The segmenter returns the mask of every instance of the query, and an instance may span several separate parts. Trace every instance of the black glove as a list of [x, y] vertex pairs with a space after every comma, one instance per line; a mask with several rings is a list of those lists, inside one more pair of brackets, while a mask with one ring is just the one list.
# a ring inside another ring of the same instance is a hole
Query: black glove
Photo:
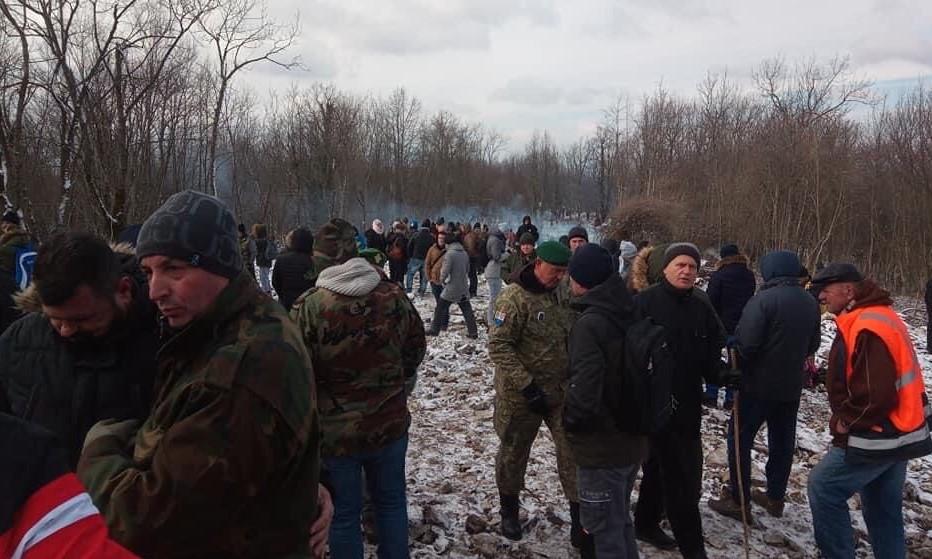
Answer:
[[528, 386], [521, 391], [527, 402], [528, 407], [532, 412], [545, 417], [549, 416], [550, 410], [546, 397], [543, 391], [532, 381]]

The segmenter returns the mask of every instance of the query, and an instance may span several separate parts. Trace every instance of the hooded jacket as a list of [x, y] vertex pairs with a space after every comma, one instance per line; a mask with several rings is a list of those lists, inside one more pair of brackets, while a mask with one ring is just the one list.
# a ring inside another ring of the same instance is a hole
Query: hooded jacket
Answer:
[[0, 237], [0, 333], [4, 332], [12, 323], [22, 316], [14, 302], [14, 296], [20, 288], [16, 282], [16, 253], [21, 249], [26, 249], [32, 245], [29, 235], [24, 231], [18, 229], [4, 234]]
[[501, 231], [498, 226], [492, 226], [487, 241], [487, 252], [489, 260], [485, 269], [485, 275], [487, 279], [500, 279], [502, 276], [502, 264], [508, 257], [506, 250], [506, 241], [505, 236]]
[[[707, 293], [728, 334], [734, 333], [744, 307], [754, 294], [756, 287], [756, 280], [753, 273], [748, 266], [748, 258], [741, 254], [720, 259], [716, 267], [716, 271], [711, 275], [707, 289]], [[798, 275], [798, 270], [794, 273]]]
[[296, 328], [279, 304], [259, 291], [253, 280], [246, 273], [232, 280], [202, 315], [179, 331], [166, 331], [166, 340], [158, 355], [158, 373], [152, 412], [129, 442], [117, 436], [101, 436], [85, 446], [76, 472], [107, 520], [112, 537], [146, 559], [211, 557], [272, 558], [308, 557], [308, 528], [316, 517], [319, 463], [319, 428], [316, 397], [310, 360]]
[[441, 297], [447, 301], [456, 302], [469, 297], [469, 257], [461, 243], [457, 242], [447, 244], [447, 249], [443, 259], [440, 278], [443, 289]]
[[71, 469], [76, 467], [86, 433], [98, 421], [105, 419], [144, 419], [150, 411], [159, 339], [156, 309], [149, 299], [146, 281], [129, 246], [117, 245], [114, 249], [121, 261], [123, 274], [132, 280], [132, 302], [126, 316], [115, 321], [108, 334], [101, 339], [70, 341], [61, 338], [41, 311], [41, 302], [34, 284], [16, 298], [19, 308], [28, 314], [13, 324], [0, 338], [0, 386], [6, 393], [13, 415], [41, 425], [56, 434], [66, 451]]
[[617, 425], [610, 406], [620, 401], [622, 370], [624, 363], [624, 332], [619, 322], [634, 315], [634, 306], [620, 276], [613, 274], [604, 282], [573, 301], [571, 306], [581, 313], [570, 331], [568, 347], [569, 363], [569, 382], [566, 394], [563, 419], [568, 438], [578, 465], [589, 468], [614, 468], [642, 462], [647, 456], [647, 437], [625, 432], [623, 425]]
[[362, 258], [355, 258], [322, 272], [317, 285], [291, 313], [311, 354], [315, 371], [322, 430], [321, 452], [324, 457], [354, 455], [377, 450], [405, 435], [411, 422], [406, 400], [414, 387], [416, 372], [426, 352], [426, 338], [419, 314], [398, 284], [386, 280]]
[[271, 279], [272, 284], [281, 304], [287, 311], [298, 297], [313, 286], [317, 274], [312, 253], [313, 247], [311, 243], [307, 243], [308, 239], [298, 238], [300, 239], [292, 239], [288, 249], [276, 259]]
[[529, 233], [533, 236], [535, 244], [539, 241], [539, 233], [538, 229], [534, 224], [530, 222], [530, 216], [525, 216], [522, 221], [522, 225], [518, 228], [515, 234], [518, 239], [525, 233]]
[[800, 286], [798, 278], [799, 264], [795, 254], [783, 252], [773, 252], [764, 256], [761, 261], [764, 283], [760, 292], [752, 297], [744, 309], [735, 333], [742, 371], [741, 391], [759, 399], [786, 402], [798, 401], [802, 392], [803, 379], [801, 374], [806, 358], [817, 351], [821, 340], [821, 324], [818, 303]]
[[672, 392], [678, 403], [669, 427], [683, 433], [698, 435], [700, 427], [702, 388], [703, 379], [714, 384], [718, 382], [721, 350], [725, 342], [724, 329], [704, 292], [695, 288], [681, 290], [663, 279], [635, 295], [634, 302], [641, 316], [648, 316], [665, 329], [668, 342], [676, 363]]

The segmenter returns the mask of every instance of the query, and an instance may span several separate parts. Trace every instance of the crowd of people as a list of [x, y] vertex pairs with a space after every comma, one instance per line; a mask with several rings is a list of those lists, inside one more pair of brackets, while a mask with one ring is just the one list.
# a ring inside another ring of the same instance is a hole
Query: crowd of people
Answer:
[[[557, 240], [544, 240], [529, 216], [517, 227], [398, 218], [388, 230], [378, 218], [363, 233], [342, 218], [288, 232], [281, 251], [266, 225], [240, 225], [222, 200], [189, 190], [173, 195], [119, 246], [88, 233], [60, 232], [35, 247], [15, 212], [2, 216], [0, 275], [10, 280], [0, 358], [0, 557], [307, 557], [362, 558], [365, 550], [361, 518], [367, 501], [373, 511], [379, 558], [409, 557], [406, 464], [411, 398], [430, 336], [445, 335], [451, 305], [460, 306], [469, 339], [485, 326], [494, 378], [495, 479], [500, 499], [500, 531], [506, 539], [522, 540], [521, 493], [533, 443], [545, 423], [555, 442], [557, 469], [571, 520], [569, 541], [584, 559], [637, 558], [639, 542], [695, 559], [707, 557], [700, 510], [703, 465], [701, 406], [723, 405], [732, 410], [728, 431], [729, 484], [707, 506], [746, 525], [754, 525], [754, 503], [770, 516], [783, 516], [805, 371], [821, 341], [820, 307], [834, 315], [839, 329], [829, 356], [827, 386], [832, 447], [808, 478], [808, 493], [816, 541], [825, 558], [853, 558], [855, 542], [847, 500], [857, 492], [876, 556], [905, 557], [902, 499], [907, 461], [931, 453], [930, 408], [916, 351], [888, 293], [849, 263], [829, 264], [809, 280], [796, 253], [776, 249], [759, 259], [760, 287], [747, 259], [734, 244], [724, 246], [706, 292], [696, 287], [701, 251], [691, 242], [653, 244], [606, 238], [591, 244], [586, 227], [573, 227]], [[767, 424], [766, 490], [751, 490], [751, 452], [757, 432]], [[489, 286], [488, 315], [477, 318], [472, 306], [482, 274]], [[430, 287], [434, 312], [426, 327], [412, 301]], [[639, 471], [642, 475], [637, 504], [630, 501]]]

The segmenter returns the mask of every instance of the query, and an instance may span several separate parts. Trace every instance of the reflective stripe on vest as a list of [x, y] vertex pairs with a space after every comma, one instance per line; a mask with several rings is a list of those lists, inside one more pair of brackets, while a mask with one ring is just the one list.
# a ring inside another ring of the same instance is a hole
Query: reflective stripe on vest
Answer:
[[904, 447], [921, 442], [930, 438], [930, 432], [928, 424], [924, 424], [921, 428], [911, 432], [892, 436], [872, 437], [868, 438], [860, 434], [850, 433], [848, 439], [848, 447], [871, 451], [888, 451]]
[[886, 453], [920, 443], [930, 438], [928, 418], [932, 411], [926, 398], [921, 366], [905, 325], [890, 306], [873, 306], [847, 312], [835, 318], [846, 349], [845, 362], [845, 377], [849, 387], [853, 369], [853, 356], [858, 335], [865, 330], [871, 332], [882, 340], [894, 361], [896, 372], [895, 386], [898, 396], [898, 403], [888, 416], [890, 426], [877, 425], [867, 432], [849, 433], [848, 446], [853, 449]]

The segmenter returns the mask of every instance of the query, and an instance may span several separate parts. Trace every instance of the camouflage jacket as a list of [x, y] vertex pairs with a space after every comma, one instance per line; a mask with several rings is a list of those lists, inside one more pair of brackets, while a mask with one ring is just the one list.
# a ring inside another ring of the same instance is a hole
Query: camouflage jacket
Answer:
[[320, 274], [316, 286], [295, 303], [291, 312], [312, 357], [317, 385], [322, 437], [322, 455], [326, 457], [351, 455], [378, 449], [404, 435], [411, 423], [406, 399], [413, 387], [417, 368], [425, 356], [426, 342], [423, 324], [417, 311], [397, 284], [386, 280], [361, 258], [355, 258], [342, 265], [330, 268]]
[[521, 391], [533, 381], [550, 397], [562, 397], [568, 369], [567, 340], [575, 314], [569, 307], [569, 301], [562, 296], [560, 288], [549, 290], [544, 289], [533, 274], [533, 264], [528, 264], [515, 277], [516, 281], [504, 289], [496, 301], [494, 320], [489, 337], [489, 355], [495, 366], [495, 388], [497, 397], [512, 400], [522, 400]]
[[531, 262], [536, 259], [536, 253], [534, 250], [530, 255], [525, 255], [518, 249], [511, 253], [506, 260], [502, 263], [501, 272], [501, 276], [506, 285], [512, 282], [512, 275], [516, 272], [521, 270]]
[[172, 336], [159, 352], [154, 410], [129, 442], [114, 436], [102, 436], [86, 443], [77, 472], [108, 522], [110, 533], [116, 540], [143, 557], [308, 557], [308, 531], [316, 515], [319, 464], [319, 437], [313, 377], [310, 361], [296, 328], [279, 305], [258, 290], [245, 273], [232, 281], [203, 316]]

